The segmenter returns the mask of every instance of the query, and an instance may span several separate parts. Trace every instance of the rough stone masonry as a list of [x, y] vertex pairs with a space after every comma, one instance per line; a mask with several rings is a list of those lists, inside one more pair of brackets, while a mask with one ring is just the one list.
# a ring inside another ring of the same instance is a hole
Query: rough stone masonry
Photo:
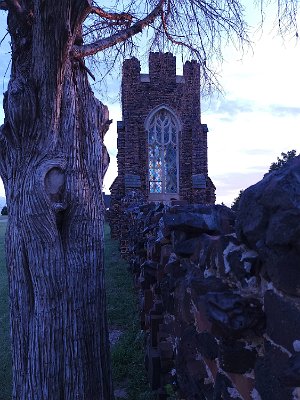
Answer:
[[285, 167], [268, 175], [261, 181], [244, 192], [237, 215], [225, 206], [217, 205], [183, 204], [179, 200], [170, 206], [147, 202], [134, 191], [128, 192], [121, 203], [122, 215], [118, 239], [126, 243], [124, 254], [130, 262], [136, 285], [141, 294], [141, 325], [146, 333], [145, 357], [149, 380], [157, 399], [168, 399], [175, 395], [184, 400], [206, 399], [273, 400], [294, 400], [300, 398], [300, 190], [300, 158], [297, 157]]
[[[185, 200], [189, 202], [211, 204], [215, 203], [215, 187], [208, 175], [207, 146], [208, 125], [201, 123], [200, 92], [200, 66], [196, 61], [186, 62], [183, 68], [183, 75], [176, 75], [176, 57], [169, 53], [150, 53], [149, 60], [149, 74], [141, 74], [140, 62], [135, 58], [125, 60], [123, 65], [122, 84], [122, 121], [118, 121], [118, 175], [111, 187], [111, 217], [112, 237], [118, 237], [118, 215], [122, 199], [129, 192], [133, 190], [143, 196], [148, 201], [169, 201], [173, 199]], [[172, 136], [171, 144], [164, 136], [170, 132]], [[151, 136], [155, 130], [156, 136], [155, 140]]]

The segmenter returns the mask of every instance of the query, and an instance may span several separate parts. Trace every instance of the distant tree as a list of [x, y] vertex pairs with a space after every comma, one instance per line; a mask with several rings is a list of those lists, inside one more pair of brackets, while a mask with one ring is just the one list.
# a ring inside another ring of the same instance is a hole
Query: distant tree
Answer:
[[244, 190], [240, 190], [240, 191], [237, 197], [236, 197], [231, 205], [231, 209], [234, 211], [238, 211], [239, 207], [240, 200], [243, 192], [244, 192]]
[[1, 211], [1, 215], [5, 216], [8, 215], [8, 210], [7, 206], [4, 206]]
[[289, 151], [286, 153], [282, 152], [281, 154], [281, 158], [277, 157], [277, 161], [271, 164], [268, 172], [272, 172], [279, 169], [291, 160], [297, 156], [296, 151], [294, 148], [293, 150]]

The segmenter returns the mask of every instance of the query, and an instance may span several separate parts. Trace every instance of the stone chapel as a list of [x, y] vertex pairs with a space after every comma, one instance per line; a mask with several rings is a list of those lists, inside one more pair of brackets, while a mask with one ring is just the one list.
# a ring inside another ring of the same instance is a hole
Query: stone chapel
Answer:
[[176, 75], [176, 57], [169, 53], [150, 53], [149, 60], [149, 74], [141, 74], [140, 61], [135, 58], [124, 60], [122, 76], [122, 121], [117, 122], [118, 144], [118, 175], [111, 187], [111, 203], [112, 209], [128, 192], [135, 191], [141, 193], [147, 201], [168, 202], [172, 200], [184, 200], [190, 203], [215, 204], [215, 187], [208, 175], [207, 148], [207, 125], [201, 123], [200, 100], [200, 66], [196, 61], [186, 62], [183, 68], [183, 75]]

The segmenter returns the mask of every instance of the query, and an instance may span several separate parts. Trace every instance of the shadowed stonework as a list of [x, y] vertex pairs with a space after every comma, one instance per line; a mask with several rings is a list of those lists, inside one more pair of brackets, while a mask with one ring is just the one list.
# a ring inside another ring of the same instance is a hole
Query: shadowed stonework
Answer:
[[132, 192], [127, 194], [122, 201], [123, 213], [120, 213], [119, 236], [121, 251], [129, 261], [135, 282], [140, 294], [140, 310], [141, 326], [145, 332], [145, 362], [149, 382], [158, 400], [180, 399], [191, 400], [295, 400], [300, 398], [300, 241], [300, 155], [281, 168], [265, 175], [263, 180], [243, 191], [237, 213], [222, 205], [141, 203], [142, 199]]

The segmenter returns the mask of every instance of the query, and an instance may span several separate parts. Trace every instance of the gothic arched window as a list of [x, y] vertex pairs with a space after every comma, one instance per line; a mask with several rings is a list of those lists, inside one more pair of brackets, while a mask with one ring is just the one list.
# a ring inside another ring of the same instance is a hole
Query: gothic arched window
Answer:
[[149, 194], [163, 194], [170, 195], [179, 193], [178, 186], [178, 143], [179, 125], [176, 116], [165, 108], [161, 108], [149, 117], [147, 125], [148, 137], [148, 160], [149, 182]]

